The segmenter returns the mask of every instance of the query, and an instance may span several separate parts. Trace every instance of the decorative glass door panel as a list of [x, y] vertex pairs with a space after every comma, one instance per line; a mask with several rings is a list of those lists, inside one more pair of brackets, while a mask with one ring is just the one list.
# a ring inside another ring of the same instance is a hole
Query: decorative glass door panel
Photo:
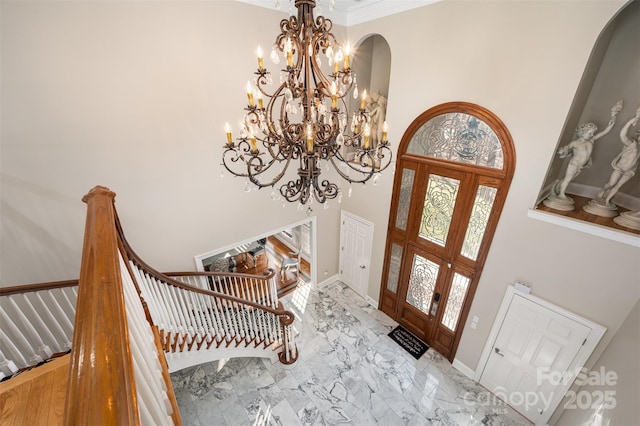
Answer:
[[496, 188], [484, 186], [480, 185], [477, 191], [462, 247], [461, 254], [466, 257], [475, 261], [477, 257], [486, 229], [495, 198], [497, 190]]
[[391, 248], [391, 255], [389, 263], [389, 269], [386, 289], [393, 293], [397, 293], [397, 289], [402, 257], [403, 251], [403, 247], [395, 243], [392, 243]]
[[397, 209], [395, 226], [404, 231], [406, 228], [409, 215], [409, 211], [414, 180], [415, 170], [407, 168], [402, 170], [402, 178], [399, 193], [399, 200], [398, 209]]
[[503, 206], [515, 166], [515, 153], [509, 132], [499, 118], [480, 106], [461, 102], [452, 102], [434, 107], [417, 117], [406, 131], [398, 150], [398, 165], [391, 208], [380, 306], [383, 310], [449, 360], [453, 359], [499, 216]]
[[429, 313], [439, 272], [439, 265], [415, 254], [413, 258], [413, 262], [406, 299], [406, 302], [413, 306], [428, 316]]
[[460, 184], [459, 180], [433, 174], [430, 174], [422, 214], [419, 232], [420, 237], [444, 247], [447, 239]]
[[448, 329], [455, 332], [469, 286], [471, 279], [456, 272], [454, 274], [450, 289], [446, 302], [444, 313], [441, 320], [441, 324], [448, 328]]
[[406, 152], [418, 155], [499, 169], [503, 169], [503, 150], [498, 136], [488, 124], [473, 115], [460, 112], [450, 112], [432, 118], [422, 125], [413, 135]]

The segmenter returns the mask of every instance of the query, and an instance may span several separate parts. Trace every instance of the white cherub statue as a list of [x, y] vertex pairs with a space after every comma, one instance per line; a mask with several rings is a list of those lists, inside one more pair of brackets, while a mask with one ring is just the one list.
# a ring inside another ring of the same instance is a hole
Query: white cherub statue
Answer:
[[611, 165], [613, 170], [608, 181], [594, 199], [582, 208], [590, 213], [606, 217], [613, 217], [617, 215], [617, 206], [611, 200], [617, 194], [621, 187], [633, 177], [640, 161], [640, 131], [636, 131], [635, 137], [629, 137], [628, 134], [630, 126], [636, 126], [640, 120], [640, 108], [637, 109], [636, 115], [627, 122], [620, 131], [620, 139], [624, 146], [619, 154], [612, 160]]
[[543, 203], [549, 207], [559, 210], [570, 211], [574, 209], [574, 203], [572, 199], [566, 195], [566, 190], [570, 182], [578, 176], [583, 169], [591, 166], [591, 156], [593, 149], [594, 142], [610, 132], [615, 123], [617, 116], [622, 109], [623, 103], [621, 99], [612, 108], [609, 122], [606, 128], [601, 132], [596, 134], [597, 126], [591, 122], [580, 123], [576, 130], [577, 138], [559, 149], [558, 153], [560, 158], [571, 157], [569, 161], [563, 178], [558, 180], [554, 183], [550, 194]]
[[387, 98], [380, 94], [379, 90], [376, 90], [367, 97], [366, 106], [366, 110], [370, 116], [370, 130], [372, 146], [376, 146], [381, 141], [383, 129], [383, 125], [386, 116]]
[[613, 197], [625, 183], [631, 179], [635, 174], [640, 158], [640, 129], [636, 130], [635, 137], [627, 137], [628, 130], [632, 126], [636, 126], [640, 120], [640, 108], [637, 109], [636, 115], [625, 124], [620, 133], [620, 139], [624, 146], [619, 154], [615, 157], [611, 163], [613, 170], [609, 180], [598, 194], [596, 199], [601, 201], [606, 205], [610, 205]]

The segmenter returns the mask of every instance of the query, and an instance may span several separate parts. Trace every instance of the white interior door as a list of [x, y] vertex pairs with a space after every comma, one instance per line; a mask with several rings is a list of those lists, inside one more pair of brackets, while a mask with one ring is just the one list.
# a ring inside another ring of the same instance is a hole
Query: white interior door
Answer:
[[373, 224], [348, 212], [342, 211], [341, 218], [341, 240], [340, 263], [340, 270], [341, 280], [364, 298], [366, 298], [369, 275], [369, 270], [373, 228]]
[[545, 424], [564, 392], [563, 388], [575, 379], [575, 371], [578, 356], [592, 331], [591, 327], [578, 320], [573, 315], [567, 316], [517, 293], [513, 295], [490, 352], [480, 379], [480, 383], [536, 424]]

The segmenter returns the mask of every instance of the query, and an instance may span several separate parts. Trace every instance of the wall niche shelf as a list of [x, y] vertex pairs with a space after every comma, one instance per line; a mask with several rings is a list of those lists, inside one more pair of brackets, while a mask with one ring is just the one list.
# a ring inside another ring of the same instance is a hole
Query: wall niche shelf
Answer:
[[[640, 123], [632, 121], [640, 115], [640, 75], [637, 71], [640, 64], [640, 50], [636, 47], [640, 34], [640, 1], [628, 3], [604, 28], [594, 46], [566, 118], [565, 124], [551, 158], [547, 173], [538, 195], [538, 203], [527, 216], [638, 247], [640, 243], [640, 231], [618, 225], [612, 218], [601, 217], [584, 211], [582, 207], [615, 182], [614, 164], [630, 141], [637, 138], [640, 131]], [[618, 205], [618, 214], [629, 210], [640, 211], [640, 169], [629, 162], [622, 167], [629, 171], [635, 171], [628, 180], [620, 180], [621, 186], [613, 191], [613, 199], [606, 199]], [[562, 209], [564, 192], [575, 201], [575, 210], [567, 212], [553, 209], [540, 202], [549, 196], [551, 206]], [[588, 123], [596, 128], [589, 136], [582, 123]], [[626, 150], [627, 158], [635, 158], [631, 151]], [[600, 208], [594, 203], [590, 208], [594, 212]], [[599, 204], [607, 204], [604, 200], [598, 199]], [[591, 141], [590, 145], [583, 143], [585, 139]], [[576, 130], [580, 128], [584, 131], [580, 135]], [[587, 158], [579, 156], [587, 152]], [[585, 146], [590, 146], [591, 150], [586, 150]]]
[[[572, 211], [560, 211], [551, 209], [540, 202], [535, 208], [528, 211], [528, 217], [567, 228], [626, 244], [640, 248], [640, 231], [635, 230], [621, 226], [614, 222], [612, 218], [607, 218], [594, 215], [582, 210], [582, 206], [589, 202], [590, 198], [571, 195], [575, 202], [576, 209]], [[619, 212], [627, 211], [628, 210], [620, 207]]]

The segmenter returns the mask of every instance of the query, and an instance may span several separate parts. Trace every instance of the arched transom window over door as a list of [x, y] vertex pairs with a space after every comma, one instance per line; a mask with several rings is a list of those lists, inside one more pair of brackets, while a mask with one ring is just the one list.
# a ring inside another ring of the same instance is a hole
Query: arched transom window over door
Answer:
[[511, 137], [501, 120], [485, 108], [469, 103], [455, 102], [440, 105], [430, 109], [416, 118], [406, 131], [399, 147], [387, 239], [380, 299], [380, 308], [447, 358], [453, 360], [468, 312], [510, 184], [515, 165], [515, 154]]

